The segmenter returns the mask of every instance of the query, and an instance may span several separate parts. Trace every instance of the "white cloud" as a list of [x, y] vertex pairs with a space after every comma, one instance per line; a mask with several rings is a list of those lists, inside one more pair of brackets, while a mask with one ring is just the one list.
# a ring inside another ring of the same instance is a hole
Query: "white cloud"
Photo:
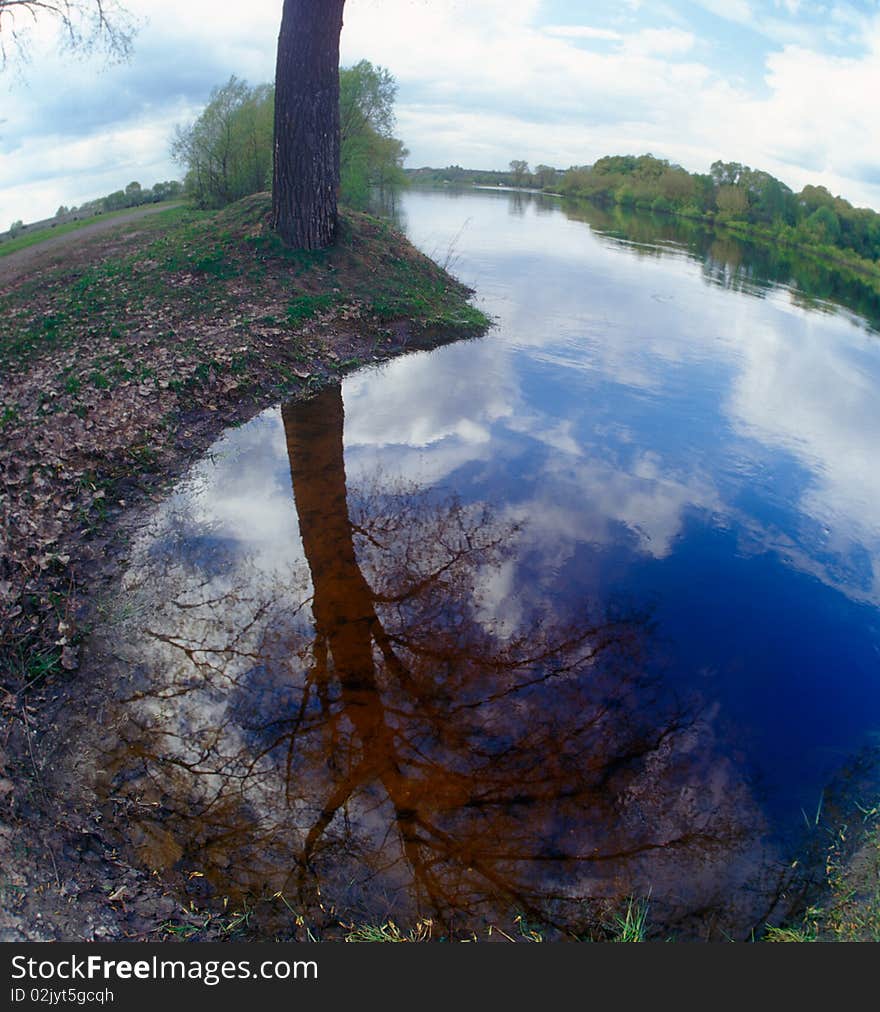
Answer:
[[696, 98], [688, 133], [701, 139], [702, 146], [724, 158], [732, 158], [772, 172], [797, 190], [808, 183], [819, 183], [855, 202], [880, 208], [880, 188], [861, 178], [865, 166], [880, 166], [880, 135], [864, 127], [875, 116], [875, 96], [880, 90], [880, 18], [876, 19], [866, 40], [866, 52], [859, 57], [840, 57], [818, 53], [791, 45], [768, 57], [766, 80], [768, 95], [756, 97], [731, 90], [726, 97], [717, 90]]
[[[880, 573], [875, 571], [870, 586], [854, 585], [845, 561], [868, 547], [875, 561], [880, 553], [880, 473], [876, 467], [877, 451], [873, 434], [880, 423], [880, 405], [877, 401], [874, 373], [873, 337], [856, 338], [851, 325], [842, 319], [834, 323], [823, 317], [819, 326], [808, 316], [794, 332], [775, 327], [752, 327], [740, 350], [741, 364], [725, 406], [737, 430], [767, 446], [782, 449], [801, 462], [811, 478], [801, 497], [800, 510], [824, 529], [828, 539], [821, 554], [833, 559], [824, 573], [809, 554], [796, 560], [803, 568], [810, 568], [831, 585], [842, 583], [841, 589], [853, 597], [880, 602]], [[841, 577], [833, 567], [842, 563], [845, 573]]]
[[609, 29], [601, 29], [587, 26], [567, 25], [552, 25], [542, 28], [545, 34], [556, 37], [573, 39], [586, 40], [619, 41], [623, 37], [620, 32]]
[[692, 33], [675, 28], [668, 29], [648, 29], [636, 33], [625, 40], [625, 49], [632, 54], [644, 56], [681, 56], [691, 51], [695, 47], [696, 39]]

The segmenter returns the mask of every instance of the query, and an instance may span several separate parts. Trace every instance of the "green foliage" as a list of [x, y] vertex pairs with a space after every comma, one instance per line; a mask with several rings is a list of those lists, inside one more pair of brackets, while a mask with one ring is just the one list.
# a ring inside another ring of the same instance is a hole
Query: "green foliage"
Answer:
[[682, 168], [650, 155], [638, 156], [611, 156], [600, 159], [591, 167], [573, 167], [565, 173], [558, 187], [563, 194], [569, 196], [585, 196], [600, 203], [618, 203], [652, 209], [659, 198], [658, 210], [669, 211], [681, 206], [701, 204], [704, 185], [698, 177], [693, 177]]
[[828, 207], [830, 208], [834, 206], [834, 198], [826, 188], [822, 186], [808, 185], [804, 187], [799, 196], [799, 201], [804, 210], [809, 214], [821, 207]]
[[145, 188], [137, 181], [132, 181], [124, 189], [120, 189], [101, 197], [85, 202], [78, 207], [59, 207], [55, 217], [60, 221], [79, 220], [103, 213], [107, 213], [152, 203], [160, 203], [180, 197], [183, 192], [183, 185], [178, 181], [157, 182], [152, 188]]
[[524, 185], [529, 175], [529, 167], [527, 161], [516, 159], [509, 163], [510, 172], [513, 177], [513, 185], [518, 186]]
[[128, 206], [139, 206], [145, 202], [145, 192], [138, 181], [132, 181], [126, 187], [124, 192]]
[[407, 182], [402, 167], [407, 152], [401, 141], [392, 135], [395, 124], [394, 107], [397, 85], [389, 71], [363, 60], [352, 67], [340, 69], [340, 197], [346, 205], [359, 209], [369, 207], [371, 191], [375, 188], [384, 193], [397, 191]]
[[[172, 156], [186, 169], [186, 191], [200, 208], [218, 208], [271, 187], [273, 154], [274, 87], [268, 84], [252, 87], [234, 76], [224, 85], [213, 90], [206, 108], [190, 127], [177, 127], [172, 144]], [[353, 67], [340, 69], [340, 196], [344, 203], [356, 208], [366, 208], [373, 188], [386, 192], [397, 190], [407, 182], [401, 166], [407, 152], [401, 141], [393, 136], [396, 84], [390, 72], [363, 60]]]
[[839, 242], [841, 234], [840, 222], [833, 209], [827, 205], [823, 205], [816, 208], [806, 221], [806, 227], [808, 231], [818, 242], [835, 244]]
[[532, 176], [533, 182], [536, 187], [543, 190], [552, 189], [556, 183], [559, 172], [554, 167], [539, 163], [536, 167]]
[[172, 144], [172, 157], [186, 169], [185, 189], [199, 207], [212, 208], [224, 206], [244, 196], [266, 189], [271, 181], [274, 89], [268, 84], [252, 87], [233, 75], [225, 85], [212, 90], [208, 104], [196, 121], [187, 128], [177, 126]]
[[718, 212], [722, 217], [737, 218], [745, 218], [749, 210], [749, 197], [747, 189], [731, 184], [726, 183], [719, 186], [716, 193], [716, 207]]
[[124, 190], [119, 190], [107, 195], [104, 199], [104, 205], [107, 211], [111, 211], [118, 210], [126, 207], [126, 195]]
[[183, 185], [179, 182], [175, 180], [173, 181], [164, 181], [155, 183], [152, 188], [152, 202], [157, 203], [167, 201], [181, 196], [183, 192]]
[[830, 251], [845, 251], [845, 261], [857, 269], [873, 274], [880, 256], [880, 214], [866, 208], [857, 208], [821, 186], [808, 185], [798, 194], [770, 174], [736, 162], [715, 161], [707, 174], [692, 174], [680, 167], [648, 154], [601, 157], [593, 166], [573, 166], [554, 187], [565, 196], [584, 197], [598, 203], [638, 207], [687, 217], [721, 221], [736, 229], [768, 239]]

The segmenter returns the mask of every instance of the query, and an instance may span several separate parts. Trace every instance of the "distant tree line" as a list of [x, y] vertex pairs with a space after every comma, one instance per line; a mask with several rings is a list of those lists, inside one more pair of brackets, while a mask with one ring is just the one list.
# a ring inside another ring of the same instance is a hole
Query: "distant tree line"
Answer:
[[742, 231], [788, 244], [844, 252], [848, 262], [866, 261], [874, 268], [880, 255], [880, 214], [868, 208], [858, 208], [839, 196], [832, 195], [824, 186], [806, 185], [798, 194], [770, 174], [736, 162], [715, 161], [707, 174], [692, 173], [671, 162], [647, 154], [603, 157], [590, 166], [574, 166], [564, 171], [541, 165], [531, 172], [526, 161], [512, 160], [508, 172], [463, 169], [459, 166], [407, 170], [411, 181], [424, 185], [502, 185], [538, 188], [571, 197], [587, 198], [600, 205], [614, 204], [710, 222], [718, 222]]
[[60, 205], [52, 218], [26, 224], [20, 218], [11, 224], [5, 238], [13, 239], [21, 234], [78, 220], [113, 211], [171, 200], [183, 196], [183, 183], [176, 181], [159, 182], [150, 187], [144, 188], [138, 181], [133, 181], [121, 190], [85, 202], [78, 206]]
[[166, 201], [183, 196], [183, 184], [178, 181], [164, 181], [145, 188], [137, 181], [132, 181], [124, 188], [74, 207], [60, 206], [54, 218], [66, 220], [72, 217], [81, 217]]
[[[232, 75], [227, 83], [212, 90], [207, 106], [191, 125], [177, 127], [172, 143], [172, 156], [185, 170], [184, 192], [201, 208], [219, 208], [244, 196], [271, 188], [273, 164], [274, 85], [266, 84], [252, 86]], [[340, 68], [340, 199], [351, 207], [366, 208], [373, 191], [392, 192], [407, 184], [402, 164], [407, 152], [402, 142], [394, 136], [396, 84], [390, 72], [365, 60], [349, 68]]]
[[538, 165], [534, 171], [530, 170], [527, 162], [520, 160], [512, 160], [508, 171], [498, 170], [481, 170], [467, 169], [457, 165], [452, 165], [445, 168], [434, 168], [426, 167], [405, 170], [405, 174], [411, 182], [421, 186], [441, 187], [466, 185], [489, 186], [511, 186], [554, 190], [558, 181], [564, 176], [564, 172], [548, 165]]

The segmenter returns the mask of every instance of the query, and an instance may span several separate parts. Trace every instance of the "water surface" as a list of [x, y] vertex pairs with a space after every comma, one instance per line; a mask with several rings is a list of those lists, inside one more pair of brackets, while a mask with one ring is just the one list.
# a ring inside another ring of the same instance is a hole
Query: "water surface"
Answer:
[[311, 924], [429, 918], [450, 934], [527, 921], [576, 937], [631, 896], [649, 897], [656, 930], [681, 937], [741, 937], [784, 913], [793, 846], [858, 756], [880, 742], [880, 467], [880, 364], [873, 297], [858, 284], [803, 261], [669, 224], [520, 194], [412, 192], [404, 198], [403, 218], [413, 240], [477, 289], [479, 304], [498, 320], [490, 335], [362, 371], [310, 401], [273, 410], [225, 436], [161, 509], [137, 545], [120, 593], [104, 697], [100, 790], [128, 811], [126, 833], [144, 864], [186, 876], [215, 897], [282, 897]]

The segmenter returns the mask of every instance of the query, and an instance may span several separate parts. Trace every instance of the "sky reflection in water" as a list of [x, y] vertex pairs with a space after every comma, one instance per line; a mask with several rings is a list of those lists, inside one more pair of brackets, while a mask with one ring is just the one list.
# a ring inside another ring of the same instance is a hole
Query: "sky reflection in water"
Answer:
[[414, 193], [405, 197], [406, 224], [414, 241], [475, 287], [499, 326], [487, 337], [360, 372], [310, 405], [271, 411], [225, 437], [158, 514], [127, 575], [113, 714], [121, 732], [105, 758], [108, 788], [158, 800], [160, 815], [134, 823], [134, 841], [149, 864], [202, 867], [218, 892], [280, 891], [317, 917], [318, 892], [350, 918], [433, 916], [453, 928], [526, 911], [543, 922], [575, 933], [604, 902], [651, 892], [656, 921], [684, 934], [745, 933], [772, 914], [785, 863], [782, 842], [853, 754], [879, 740], [880, 694], [878, 679], [880, 354], [872, 327], [826, 301], [811, 305], [735, 244], [652, 224], [511, 194]]

